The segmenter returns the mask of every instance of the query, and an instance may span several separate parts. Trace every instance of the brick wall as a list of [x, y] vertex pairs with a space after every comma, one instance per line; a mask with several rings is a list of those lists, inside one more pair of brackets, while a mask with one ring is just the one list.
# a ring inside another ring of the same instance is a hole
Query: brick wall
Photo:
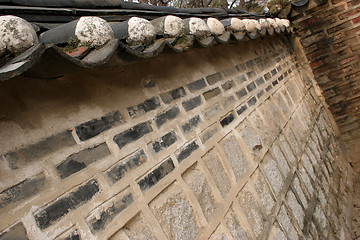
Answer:
[[301, 65], [287, 38], [273, 37], [242, 43], [215, 46], [207, 49], [195, 49], [184, 54], [164, 56], [118, 69], [95, 69], [68, 75], [56, 80], [48, 81], [20, 77], [0, 84], [1, 97], [0, 146], [0, 240], [16, 237], [23, 239], [275, 239], [351, 239], [350, 213], [351, 171], [344, 162], [329, 112], [317, 95], [311, 73]]
[[305, 50], [316, 80], [321, 88], [327, 103], [339, 127], [343, 139], [346, 143], [349, 150], [349, 158], [357, 171], [359, 171], [359, 164], [360, 124], [360, 111], [359, 90], [360, 70], [359, 66], [360, 43], [359, 39], [360, 27], [360, 12], [359, 8], [360, 4], [358, 0], [329, 0], [323, 5], [317, 5], [314, 1], [310, 1], [309, 6], [302, 9], [295, 9], [292, 14], [293, 22], [298, 27], [298, 34]]

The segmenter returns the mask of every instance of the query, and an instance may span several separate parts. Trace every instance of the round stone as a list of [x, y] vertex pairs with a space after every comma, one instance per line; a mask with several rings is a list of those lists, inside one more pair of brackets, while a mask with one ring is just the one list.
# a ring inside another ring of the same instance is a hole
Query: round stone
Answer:
[[190, 34], [194, 35], [198, 37], [202, 37], [206, 36], [210, 34], [210, 30], [208, 26], [205, 21], [199, 18], [193, 17], [191, 17], [189, 23], [189, 28]]
[[230, 26], [231, 28], [234, 32], [243, 31], [246, 29], [245, 24], [243, 21], [237, 18], [231, 18], [231, 24]]
[[166, 35], [170, 37], [179, 37], [184, 35], [185, 33], [185, 23], [181, 18], [174, 16], [166, 16], [164, 22], [164, 35]]
[[110, 40], [114, 38], [114, 34], [110, 25], [104, 20], [98, 17], [81, 17], [77, 23], [75, 30], [75, 35], [79, 40], [81, 45], [85, 45], [89, 47], [103, 46], [105, 44]]
[[287, 19], [281, 19], [281, 20], [286, 28], [289, 28], [290, 26], [290, 21]]
[[280, 27], [284, 26], [284, 24], [281, 19], [277, 18], [275, 18], [275, 22], [277, 23], [278, 27]]
[[260, 19], [259, 22], [261, 26], [261, 27], [266, 29], [270, 27], [270, 24], [268, 20], [266, 19]]
[[225, 30], [223, 24], [218, 20], [214, 18], [208, 18], [207, 20], [207, 24], [212, 34], [216, 35], [220, 35], [224, 33]]
[[0, 55], [9, 54], [14, 55], [18, 55], [22, 53], [31, 47], [39, 43], [39, 41], [35, 31], [31, 24], [21, 18], [15, 16], [8, 15], [4, 16], [0, 16]]
[[245, 25], [245, 27], [248, 32], [252, 32], [256, 30], [257, 28], [257, 21], [252, 19], [243, 19], [243, 21]]
[[271, 18], [267, 18], [267, 19], [269, 22], [271, 27], [275, 28], [279, 27], [278, 26], [277, 22], [273, 19]]
[[128, 20], [128, 35], [127, 42], [131, 45], [144, 44], [148, 44], [152, 43], [155, 39], [156, 35], [156, 32], [154, 27], [148, 20], [141, 18], [137, 17], [133, 17]]

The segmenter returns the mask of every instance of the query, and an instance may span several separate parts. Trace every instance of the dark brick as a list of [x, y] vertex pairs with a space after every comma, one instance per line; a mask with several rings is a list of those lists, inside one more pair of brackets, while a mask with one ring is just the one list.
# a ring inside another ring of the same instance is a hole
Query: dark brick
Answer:
[[261, 91], [257, 93], [257, 98], [259, 99], [262, 95], [263, 97], [264, 91], [264, 90], [261, 90]]
[[243, 88], [237, 92], [236, 93], [237, 97], [240, 99], [248, 94], [247, 93], [247, 92], [245, 88]]
[[160, 99], [157, 97], [153, 97], [155, 98], [148, 99], [142, 103], [138, 104], [139, 105], [129, 107], [127, 108], [129, 116], [132, 117], [134, 117], [142, 115], [146, 113], [159, 107], [160, 105]]
[[287, 77], [288, 76], [288, 72], [287, 71], [284, 73], [284, 77]]
[[271, 74], [270, 73], [266, 73], [264, 76], [265, 79], [268, 80], [271, 78]]
[[203, 94], [203, 95], [205, 99], [205, 100], [209, 100], [218, 95], [222, 92], [221, 91], [218, 87], [216, 88], [215, 88], [211, 90], [204, 93]]
[[223, 77], [222, 76], [220, 72], [218, 72], [207, 76], [206, 79], [209, 84], [212, 85], [216, 83], [221, 80], [222, 80]]
[[151, 88], [155, 87], [156, 83], [155, 80], [151, 79], [147, 79], [142, 81], [142, 86], [146, 88]]
[[282, 81], [284, 78], [284, 76], [282, 75], [277, 79], [280, 81]]
[[84, 123], [76, 127], [75, 128], [76, 132], [78, 136], [81, 141], [84, 141], [98, 135], [99, 134], [108, 129], [121, 123], [121, 117], [118, 111], [107, 114], [99, 119], [94, 119]]
[[74, 230], [76, 231], [71, 232], [69, 235], [62, 239], [65, 240], [81, 240], [81, 236], [79, 232], [77, 231], [79, 230]]
[[246, 68], [244, 64], [240, 64], [236, 66], [235, 65], [235, 69], [240, 72], [246, 70]]
[[113, 197], [115, 199], [111, 199], [108, 201], [112, 201], [110, 207], [103, 209], [101, 209], [105, 207], [101, 206], [100, 205], [101, 211], [97, 212], [97, 216], [93, 216], [88, 219], [87, 222], [90, 228], [93, 233], [98, 232], [105, 229], [108, 224], [118, 215], [130, 205], [134, 202], [134, 198], [131, 192], [125, 194], [118, 197], [117, 196]]
[[166, 148], [167, 148], [173, 144], [177, 141], [177, 137], [175, 131], [171, 131], [163, 136], [157, 141], [153, 142], [151, 145], [151, 147], [154, 153], [157, 153]]
[[290, 75], [292, 73], [292, 69], [289, 69], [288, 72]]
[[42, 173], [37, 175], [23, 181], [7, 189], [0, 193], [0, 209], [14, 203], [24, 200], [28, 199], [39, 193], [44, 190], [47, 184], [46, 178], [44, 174]]
[[255, 81], [258, 86], [264, 83], [265, 82], [263, 77], [259, 77], [261, 78], [256, 79], [256, 81]]
[[141, 138], [143, 136], [153, 131], [151, 126], [150, 122], [145, 122], [137, 125], [121, 133], [114, 136], [113, 140], [118, 146], [121, 149], [126, 145]]
[[222, 83], [222, 87], [225, 91], [231, 89], [234, 85], [234, 81], [230, 80], [228, 81], [223, 84]]
[[256, 86], [254, 82], [251, 83], [246, 86], [246, 87], [248, 91], [249, 92], [250, 92], [256, 89]]
[[254, 71], [249, 71], [251, 72], [247, 72], [247, 74], [246, 74], [249, 79], [255, 77], [256, 75]]
[[1, 233], [0, 236], [0, 240], [28, 240], [27, 233], [25, 228], [21, 222], [15, 225], [8, 230]]
[[147, 157], [143, 149], [140, 149], [140, 150], [136, 152], [130, 156], [111, 167], [107, 172], [106, 170], [106, 175], [109, 182], [112, 184], [118, 181], [128, 174], [130, 171], [136, 168], [146, 162], [147, 158]]
[[158, 129], [159, 128], [168, 121], [173, 119], [177, 117], [180, 112], [180, 109], [177, 107], [175, 106], [170, 109], [162, 113], [157, 116], [156, 115], [155, 122], [156, 125]]
[[229, 68], [228, 68], [222, 71], [225, 77], [228, 77], [234, 75], [235, 73], [234, 69], [231, 67]]
[[255, 63], [258, 65], [260, 65], [263, 61], [261, 57], [258, 57], [254, 59]]
[[188, 133], [189, 132], [195, 128], [199, 125], [200, 122], [201, 124], [201, 119], [199, 115], [196, 116], [192, 118], [186, 123], [181, 126], [182, 130], [184, 133]]
[[196, 97], [191, 99], [183, 102], [182, 104], [186, 112], [190, 111], [195, 108], [201, 105], [202, 101], [200, 96], [198, 96]]
[[68, 157], [62, 162], [58, 165], [57, 164], [56, 169], [61, 179], [63, 179], [83, 169], [90, 164], [111, 154], [106, 144], [107, 143], [103, 143], [91, 148], [85, 149]]
[[172, 101], [180, 98], [186, 95], [185, 89], [182, 87], [163, 93], [161, 93], [160, 96], [163, 101], [163, 102], [167, 104], [172, 102]]
[[272, 85], [275, 86], [278, 84], [278, 81], [276, 80], [272, 82]]
[[187, 158], [195, 151], [199, 148], [199, 147], [196, 141], [193, 141], [193, 142], [189, 144], [180, 150], [176, 153], [177, 159], [179, 163], [186, 159]]
[[282, 70], [281, 66], [278, 66], [277, 69], [278, 72]]
[[273, 76], [277, 74], [277, 70], [276, 69], [272, 69], [274, 70], [271, 70], [271, 75]]
[[255, 96], [253, 97], [249, 100], [247, 101], [249, 102], [247, 102], [249, 106], [255, 105], [257, 101], [256, 97]]
[[39, 212], [34, 216], [37, 226], [41, 229], [45, 229], [64, 216], [71, 210], [75, 209], [81, 206], [93, 198], [94, 195], [99, 192], [99, 185], [96, 179], [92, 179], [85, 184], [81, 186], [52, 203], [47, 207]]
[[8, 162], [11, 169], [17, 169], [26, 165], [34, 161], [44, 157], [49, 154], [53, 153], [64, 148], [69, 147], [76, 144], [75, 140], [74, 140], [70, 131], [65, 131], [60, 133], [53, 136], [47, 138], [35, 144], [25, 147], [13, 152], [5, 154], [4, 157]]
[[221, 126], [224, 127], [230, 124], [234, 119], [234, 114], [232, 113], [230, 113], [221, 120], [220, 121]]
[[235, 78], [238, 84], [240, 84], [247, 81], [246, 76], [245, 75], [241, 75]]
[[243, 105], [236, 111], [238, 115], [240, 115], [247, 110], [247, 105]]
[[150, 188], [160, 181], [162, 179], [171, 172], [172, 172], [175, 167], [171, 158], [169, 158], [158, 166], [157, 168], [153, 170], [148, 174], [141, 180], [138, 182], [138, 186], [139, 184], [141, 190], [144, 191]]
[[206, 83], [204, 79], [205, 78], [201, 78], [201, 79], [195, 81], [191, 83], [187, 84], [188, 89], [189, 89], [191, 93], [192, 91], [192, 93], [196, 91], [204, 88], [205, 86], [206, 88]]
[[271, 84], [270, 84], [264, 89], [268, 92], [273, 88]]
[[275, 59], [276, 62], [280, 62], [281, 61], [281, 57], [279, 57]]
[[248, 60], [250, 61], [245, 62], [245, 65], [248, 67], [246, 68], [250, 68], [254, 66], [255, 64], [256, 63], [252, 60]]

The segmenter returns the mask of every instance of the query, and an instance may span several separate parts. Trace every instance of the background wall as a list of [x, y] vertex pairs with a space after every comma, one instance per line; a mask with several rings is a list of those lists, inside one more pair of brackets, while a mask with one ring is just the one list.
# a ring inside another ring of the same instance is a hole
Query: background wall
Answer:
[[318, 95], [310, 70], [302, 65], [301, 55], [294, 52], [286, 38], [270, 37], [244, 43], [226, 44], [205, 49], [197, 49], [181, 54], [163, 56], [117, 69], [93, 69], [46, 81], [21, 77], [0, 83], [0, 152], [2, 156], [0, 174], [0, 240], [16, 236], [26, 239], [144, 239], [297, 239], [351, 239], [350, 217], [351, 173], [343, 158], [331, 117]]

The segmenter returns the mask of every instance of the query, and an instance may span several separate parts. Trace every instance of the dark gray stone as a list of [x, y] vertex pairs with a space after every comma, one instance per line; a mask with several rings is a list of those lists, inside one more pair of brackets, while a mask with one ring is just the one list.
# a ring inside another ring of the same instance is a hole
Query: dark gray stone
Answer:
[[75, 128], [76, 132], [78, 136], [81, 141], [84, 141], [93, 137], [96, 136], [104, 131], [109, 129], [121, 123], [121, 118], [120, 113], [118, 111], [107, 114], [99, 119], [94, 119], [84, 123], [76, 127]]
[[255, 96], [253, 97], [249, 100], [247, 101], [249, 102], [247, 102], [249, 106], [252, 106], [256, 104], [257, 100]]
[[273, 76], [277, 74], [277, 70], [276, 69], [272, 69], [274, 70], [271, 70], [271, 75]]
[[245, 75], [241, 75], [235, 78], [238, 84], [240, 84], [247, 81], [247, 79]]
[[9, 205], [10, 204], [14, 203], [31, 198], [32, 197], [44, 190], [47, 185], [46, 177], [45, 177], [44, 173], [41, 173], [37, 175], [23, 181], [7, 189], [0, 193], [0, 209], [5, 207]]
[[271, 84], [270, 84], [264, 89], [268, 92], [273, 88]]
[[166, 148], [167, 148], [173, 144], [177, 141], [177, 137], [175, 131], [171, 131], [163, 136], [157, 141], [153, 142], [151, 145], [152, 151], [155, 153], [157, 153]]
[[246, 62], [245, 63], [248, 69], [249, 68], [250, 68], [254, 66], [255, 64], [256, 63], [252, 60], [250, 60]]
[[280, 77], [279, 76], [278, 81], [282, 81], [284, 78], [283, 74], [282, 76], [281, 74]]
[[247, 92], [245, 88], [243, 88], [237, 92], [236, 93], [237, 97], [240, 99], [248, 94], [247, 93]]
[[264, 90], [261, 90], [261, 91], [257, 93], [257, 97], [258, 99], [263, 96], [264, 92]]
[[180, 98], [186, 95], [185, 89], [182, 87], [163, 93], [161, 93], [160, 96], [164, 103], [168, 104], [172, 102], [172, 101]]
[[271, 78], [271, 74], [270, 73], [266, 73], [264, 76], [265, 80], [269, 80]]
[[245, 65], [244, 64], [240, 64], [236, 66], [235, 65], [235, 69], [239, 72], [247, 70], [246, 69]]
[[246, 86], [246, 87], [248, 91], [249, 92], [250, 92], [256, 89], [256, 86], [254, 82], [251, 83]]
[[1, 233], [0, 236], [0, 240], [28, 240], [27, 233], [25, 228], [21, 222], [15, 225], [8, 230]]
[[142, 191], [144, 191], [152, 187], [172, 171], [175, 167], [171, 158], [169, 158], [158, 166], [157, 168], [153, 170], [148, 174], [141, 180], [138, 183], [139, 186]]
[[223, 84], [222, 83], [222, 88], [226, 91], [230, 89], [235, 85], [233, 80], [230, 80], [228, 81]]
[[258, 66], [261, 65], [261, 64], [263, 61], [261, 57], [258, 57], [254, 59], [255, 62]]
[[272, 85], [275, 86], [278, 84], [278, 81], [276, 80], [272, 82]]
[[240, 115], [247, 110], [247, 105], [243, 105], [236, 111], [238, 115]]
[[201, 79], [195, 81], [191, 83], [187, 84], [188, 89], [193, 93], [194, 92], [198, 90], [202, 89], [206, 87], [206, 83], [204, 79], [205, 78], [201, 78]]
[[282, 70], [281, 66], [278, 66], [277, 69], [278, 72]]
[[256, 81], [255, 81], [258, 86], [264, 84], [264, 82], [265, 82], [263, 77], [259, 77], [261, 78], [256, 79]]
[[114, 136], [113, 140], [118, 146], [121, 149], [126, 145], [141, 138], [143, 136], [153, 131], [151, 126], [150, 122], [145, 122], [137, 125], [121, 133]]
[[155, 122], [156, 125], [158, 129], [159, 128], [164, 124], [170, 120], [171, 120], [177, 117], [180, 112], [180, 109], [177, 107], [175, 106], [170, 109], [162, 113], [157, 116], [156, 115]]
[[212, 85], [218, 82], [223, 78], [220, 72], [218, 72], [207, 76], [206, 79], [209, 84]]
[[77, 231], [79, 230], [76, 230], [72, 232], [67, 236], [62, 240], [81, 240], [81, 236], [79, 232]]
[[193, 142], [189, 144], [180, 150], [176, 155], [177, 155], [177, 159], [179, 163], [187, 158], [195, 151], [199, 148], [199, 147], [196, 141], [193, 141]]
[[202, 101], [200, 96], [196, 96], [198, 97], [195, 97], [189, 100], [183, 102], [182, 104], [186, 112], [190, 111], [195, 108], [201, 105]]
[[200, 122], [201, 124], [201, 119], [199, 115], [196, 116], [192, 118], [186, 123], [181, 126], [182, 130], [184, 133], [188, 133], [189, 132], [195, 128], [199, 125]]
[[35, 144], [25, 147], [13, 152], [7, 154], [6, 153], [4, 157], [8, 162], [11, 169], [17, 169], [22, 167], [49, 154], [53, 153], [64, 148], [72, 146], [76, 144], [75, 140], [74, 140], [70, 131], [65, 131], [47, 138]]
[[287, 77], [288, 76], [288, 72], [286, 72], [288, 71], [284, 72], [284, 77]]
[[229, 68], [228, 68], [222, 71], [225, 77], [229, 77], [235, 74], [235, 70], [231, 67]]
[[140, 149], [140, 150], [136, 152], [130, 156], [116, 164], [107, 171], [106, 174], [108, 181], [112, 184], [118, 181], [128, 174], [132, 170], [133, 170], [141, 165], [146, 162], [147, 158], [147, 157], [143, 149]]
[[56, 169], [61, 179], [63, 179], [79, 171], [84, 168], [90, 164], [111, 154], [106, 144], [107, 143], [103, 143], [98, 145], [91, 148], [85, 149], [68, 157], [62, 162], [58, 165], [57, 164]]
[[221, 93], [221, 91], [218, 87], [216, 88], [215, 88], [211, 90], [204, 93], [203, 94], [204, 97], [206, 101], [207, 101], [215, 97]]
[[230, 113], [220, 120], [220, 123], [222, 127], [224, 127], [230, 124], [234, 119], [234, 115], [232, 112]]
[[159, 107], [160, 105], [160, 100], [158, 97], [154, 97], [152, 98], [147, 100], [135, 106], [132, 106], [127, 108], [129, 116], [132, 117], [136, 117], [144, 114]]
[[37, 225], [41, 230], [45, 229], [67, 214], [71, 210], [73, 210], [84, 204], [90, 200], [91, 200], [94, 195], [100, 191], [99, 185], [97, 179], [92, 179], [85, 184], [77, 188], [73, 191], [60, 198], [54, 202], [44, 209], [39, 212], [34, 216]]
[[142, 86], [146, 88], [151, 88], [155, 87], [156, 83], [155, 80], [151, 79], [147, 79], [142, 81]]

